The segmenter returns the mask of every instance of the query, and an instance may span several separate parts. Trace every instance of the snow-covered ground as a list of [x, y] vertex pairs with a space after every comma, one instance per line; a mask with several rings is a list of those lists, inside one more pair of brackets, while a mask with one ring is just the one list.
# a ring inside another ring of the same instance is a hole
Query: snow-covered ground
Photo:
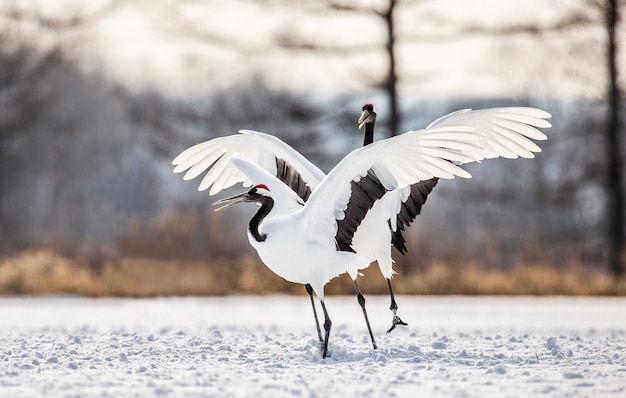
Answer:
[[330, 343], [331, 358], [320, 359], [308, 297], [254, 297], [130, 299], [88, 299], [68, 297], [38, 298], [0, 298], [0, 397], [272, 397], [291, 396], [314, 397], [376, 397], [381, 396], [424, 397], [626, 397], [626, 298], [399, 297], [400, 315], [410, 325], [386, 335], [391, 320], [387, 297], [368, 297], [368, 307], [379, 349], [372, 351], [359, 307], [353, 297], [327, 297], [327, 306], [334, 323]]

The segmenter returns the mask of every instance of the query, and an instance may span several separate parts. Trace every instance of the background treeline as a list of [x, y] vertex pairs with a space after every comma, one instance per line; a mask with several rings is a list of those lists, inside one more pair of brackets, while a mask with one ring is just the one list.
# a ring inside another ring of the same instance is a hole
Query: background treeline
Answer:
[[[551, 112], [554, 127], [546, 132], [551, 139], [540, 144], [544, 151], [532, 160], [493, 160], [468, 166], [473, 180], [440, 181], [408, 236], [409, 254], [395, 254], [399, 293], [450, 294], [624, 294], [623, 261], [613, 253], [623, 251], [623, 233], [613, 225], [616, 219], [623, 223], [623, 202], [616, 203], [614, 167], [618, 166], [619, 191], [623, 191], [623, 140], [619, 141], [617, 166], [607, 151], [613, 141], [607, 125], [613, 114], [626, 115], [624, 103], [607, 101], [606, 97], [576, 100], [544, 97], [404, 101], [389, 107], [399, 93], [388, 77], [370, 94], [314, 93], [277, 89], [256, 73], [227, 88], [184, 97], [171, 97], [155, 90], [131, 88], [113, 81], [100, 73], [84, 72], [60, 42], [41, 46], [7, 28], [0, 30], [0, 294], [72, 292], [93, 295], [220, 294], [239, 293], [300, 292], [299, 287], [283, 282], [265, 269], [247, 243], [245, 230], [254, 206], [217, 214], [209, 206], [216, 199], [195, 190], [199, 181], [183, 182], [180, 175], [172, 175], [171, 159], [185, 147], [247, 127], [279, 136], [327, 172], [347, 152], [360, 146], [363, 138], [355, 123], [362, 104], [368, 100], [380, 105], [378, 137], [423, 127], [441, 115], [458, 109], [500, 106], [536, 106]], [[374, 266], [365, 273], [364, 292], [385, 293], [383, 280]], [[81, 19], [45, 22], [42, 18], [34, 22], [59, 32], [81, 26]], [[351, 281], [340, 278], [329, 286], [330, 293], [352, 293]], [[3, 18], [21, 20], [25, 15], [4, 13]], [[617, 137], [623, 136], [624, 127], [615, 124]]]

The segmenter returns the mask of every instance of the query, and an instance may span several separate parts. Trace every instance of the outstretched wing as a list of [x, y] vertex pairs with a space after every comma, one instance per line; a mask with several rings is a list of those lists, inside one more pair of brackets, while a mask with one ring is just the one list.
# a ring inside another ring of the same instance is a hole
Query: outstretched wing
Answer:
[[[464, 153], [478, 160], [501, 157], [510, 158], [534, 158], [534, 153], [542, 151], [531, 139], [544, 140], [548, 138], [537, 128], [548, 128], [552, 125], [544, 119], [552, 117], [549, 113], [539, 109], [526, 107], [507, 107], [482, 110], [472, 110], [468, 109], [457, 111], [442, 117], [430, 124], [428, 128], [460, 124], [467, 124], [477, 127], [475, 132], [483, 136], [479, 143], [485, 149], [476, 153]], [[390, 217], [390, 224], [392, 231], [392, 243], [403, 255], [407, 251], [402, 233], [415, 219], [420, 214], [422, 206], [439, 179], [421, 181], [407, 188], [387, 194], [384, 200], [388, 200], [387, 196], [401, 196], [401, 205], [395, 207], [396, 211]], [[389, 200], [398, 203], [397, 197]]]
[[354, 151], [344, 158], [327, 176], [311, 195], [303, 210], [303, 218], [309, 239], [334, 237], [340, 250], [350, 251], [353, 235], [363, 219], [376, 201], [387, 192], [436, 177], [440, 178], [467, 177], [471, 176], [452, 162], [463, 163], [477, 160], [463, 153], [479, 153], [483, 148], [474, 143], [480, 140], [481, 136], [473, 132], [473, 126], [458, 125], [416, 131], [380, 141]]
[[220, 137], [198, 144], [187, 149], [177, 156], [172, 163], [175, 167], [174, 172], [186, 172], [183, 179], [188, 180], [195, 178], [201, 174], [206, 173], [198, 188], [199, 192], [210, 188], [209, 194], [213, 195], [240, 182], [245, 186], [251, 186], [251, 181], [232, 164], [231, 160], [234, 153], [241, 154], [260, 167], [286, 184], [304, 200], [308, 199], [312, 191], [325, 177], [324, 173], [293, 148], [278, 138], [267, 134], [250, 130], [240, 130], [238, 134], [224, 137]]
[[531, 139], [538, 140], [546, 140], [547, 136], [536, 128], [548, 128], [552, 125], [545, 119], [550, 118], [550, 114], [540, 109], [527, 107], [506, 107], [481, 110], [466, 109], [457, 111], [436, 120], [427, 127], [444, 127], [448, 125], [465, 124], [475, 126], [477, 132], [483, 136], [480, 145], [484, 148], [482, 152], [470, 155], [481, 159], [502, 157], [514, 159], [519, 157], [528, 158], [534, 158], [534, 153], [542, 151]]

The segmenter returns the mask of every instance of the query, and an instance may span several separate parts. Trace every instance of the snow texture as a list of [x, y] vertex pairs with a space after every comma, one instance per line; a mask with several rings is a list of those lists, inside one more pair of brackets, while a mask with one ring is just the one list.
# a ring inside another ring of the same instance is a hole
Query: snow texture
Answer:
[[68, 297], [28, 298], [0, 298], [0, 397], [314, 397], [537, 397], [626, 397], [626, 298], [538, 298], [398, 297], [399, 313], [409, 324], [388, 335], [384, 334], [392, 320], [387, 297], [368, 297], [367, 303], [379, 349], [372, 350], [357, 301], [352, 297], [327, 297], [327, 306], [334, 323], [330, 343], [330, 358], [323, 360], [320, 356], [308, 296], [130, 299], [89, 299]]

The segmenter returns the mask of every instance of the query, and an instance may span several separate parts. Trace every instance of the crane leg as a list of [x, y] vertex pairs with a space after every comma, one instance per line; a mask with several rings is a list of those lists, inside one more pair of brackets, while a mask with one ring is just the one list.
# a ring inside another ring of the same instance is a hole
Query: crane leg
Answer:
[[391, 284], [391, 280], [388, 278], [386, 278], [389, 292], [390, 293], [391, 303], [390, 309], [393, 313], [392, 324], [391, 328], [386, 332], [389, 333], [395, 329], [397, 325], [408, 325], [397, 315], [397, 311], [398, 307], [396, 303]]
[[355, 293], [356, 291], [357, 300], [362, 309], [362, 310], [373, 347], [373, 349], [377, 349], [377, 347], [371, 327], [365, 305], [365, 299], [361, 292], [356, 279], [354, 279]]
[[321, 346], [324, 342], [322, 336], [319, 322], [313, 296], [313, 290], [311, 285], [306, 283], [305, 288], [310, 298], [311, 303], [313, 311], [318, 336], [320, 344]]
[[328, 353], [328, 349], [329, 337], [332, 324], [332, 321], [331, 321], [327, 311], [326, 308], [325, 304], [323, 300], [320, 300], [321, 305], [324, 313], [325, 319], [324, 326], [325, 332], [325, 336], [323, 345], [322, 358], [326, 358]]

